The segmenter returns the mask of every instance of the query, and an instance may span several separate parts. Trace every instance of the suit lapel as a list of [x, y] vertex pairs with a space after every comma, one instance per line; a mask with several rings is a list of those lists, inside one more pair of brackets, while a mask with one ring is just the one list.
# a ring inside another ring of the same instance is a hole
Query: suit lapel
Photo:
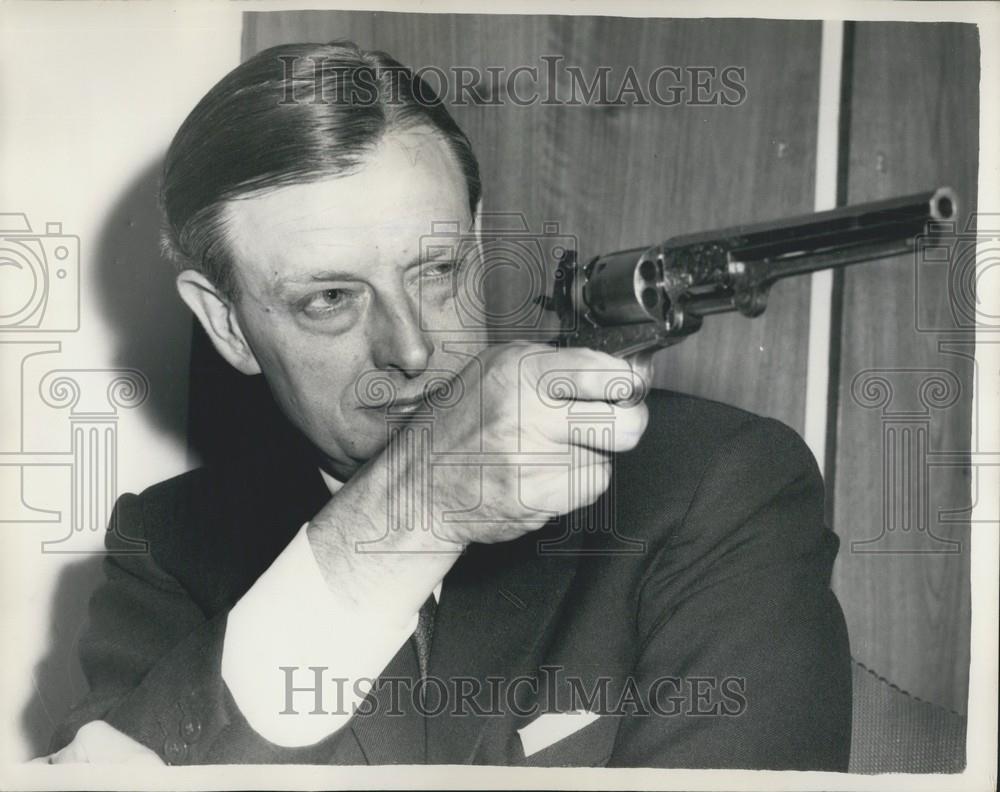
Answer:
[[425, 717], [415, 707], [411, 694], [415, 680], [419, 679], [419, 668], [412, 642], [407, 640], [379, 676], [383, 680], [400, 680], [400, 682], [380, 685], [370, 693], [362, 706], [369, 708], [354, 715], [350, 722], [350, 726], [368, 764], [422, 764], [426, 757]]
[[[542, 529], [511, 543], [472, 546], [446, 577], [437, 613], [428, 674], [443, 681], [451, 698], [444, 713], [433, 715], [433, 693], [428, 702], [427, 761], [433, 764], [464, 763], [505, 764], [510, 752], [509, 738], [516, 726], [507, 712], [507, 688], [515, 678], [534, 676], [574, 575], [578, 558], [570, 551], [582, 543], [580, 532], [567, 532], [565, 519], [552, 521]], [[485, 712], [505, 711], [503, 716], [474, 715], [472, 705], [463, 706], [464, 714], [455, 714], [455, 684], [459, 677], [474, 679], [481, 686], [478, 694], [470, 697]], [[566, 534], [566, 541], [560, 543], [561, 555], [539, 552], [540, 541], [558, 539]], [[500, 696], [488, 681], [489, 676], [500, 680]], [[531, 687], [524, 682], [520, 689], [526, 694]], [[517, 699], [523, 707], [523, 695]]]

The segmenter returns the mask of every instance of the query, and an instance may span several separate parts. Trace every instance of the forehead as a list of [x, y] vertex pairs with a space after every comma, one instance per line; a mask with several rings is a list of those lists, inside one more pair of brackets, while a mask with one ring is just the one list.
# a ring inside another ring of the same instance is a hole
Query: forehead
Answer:
[[467, 222], [470, 218], [465, 181], [456, 160], [439, 135], [422, 129], [384, 135], [359, 169], [347, 175], [279, 188], [258, 196], [231, 202], [224, 213], [227, 232], [239, 274], [246, 277], [262, 276], [268, 280], [298, 273], [316, 265], [320, 261], [349, 265], [354, 262], [369, 266], [377, 259], [416, 253], [422, 236], [431, 233], [434, 222]]

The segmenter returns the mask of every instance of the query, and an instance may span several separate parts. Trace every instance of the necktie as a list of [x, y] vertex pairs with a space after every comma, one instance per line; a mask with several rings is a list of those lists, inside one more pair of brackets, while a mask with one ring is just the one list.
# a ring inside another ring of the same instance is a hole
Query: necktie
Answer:
[[417, 626], [412, 636], [416, 651], [420, 672], [421, 679], [426, 681], [427, 677], [431, 645], [434, 627], [434, 618], [436, 606], [436, 600], [432, 594], [427, 599], [419, 611]]

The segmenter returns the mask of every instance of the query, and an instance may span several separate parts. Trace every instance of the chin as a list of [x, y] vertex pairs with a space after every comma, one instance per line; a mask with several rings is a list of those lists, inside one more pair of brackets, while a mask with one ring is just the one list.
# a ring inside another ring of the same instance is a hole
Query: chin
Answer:
[[[359, 467], [384, 451], [388, 440], [388, 428], [386, 416], [383, 412], [359, 409], [351, 411], [347, 411], [336, 419], [336, 424], [329, 423], [322, 431], [316, 433], [314, 443], [330, 462], [338, 465], [351, 464]], [[329, 432], [326, 428], [334, 426], [336, 433]]]
[[328, 455], [333, 461], [347, 456], [355, 466], [359, 467], [382, 452], [385, 448], [387, 441], [384, 426], [382, 432], [376, 436], [369, 436], [367, 432], [362, 437], [356, 436], [352, 437], [349, 442], [339, 443], [330, 443], [331, 447], [337, 449], [339, 453]]

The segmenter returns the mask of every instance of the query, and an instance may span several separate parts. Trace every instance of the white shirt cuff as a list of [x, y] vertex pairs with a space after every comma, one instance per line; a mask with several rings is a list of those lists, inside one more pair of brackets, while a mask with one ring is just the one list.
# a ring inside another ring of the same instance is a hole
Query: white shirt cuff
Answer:
[[314, 745], [345, 725], [368, 691], [370, 681], [376, 679], [417, 627], [417, 612], [407, 625], [390, 624], [369, 613], [361, 614], [337, 599], [327, 586], [311, 548], [305, 525], [266, 571], [232, 609], [228, 618], [222, 657], [222, 676], [247, 723], [266, 740], [284, 747]]

